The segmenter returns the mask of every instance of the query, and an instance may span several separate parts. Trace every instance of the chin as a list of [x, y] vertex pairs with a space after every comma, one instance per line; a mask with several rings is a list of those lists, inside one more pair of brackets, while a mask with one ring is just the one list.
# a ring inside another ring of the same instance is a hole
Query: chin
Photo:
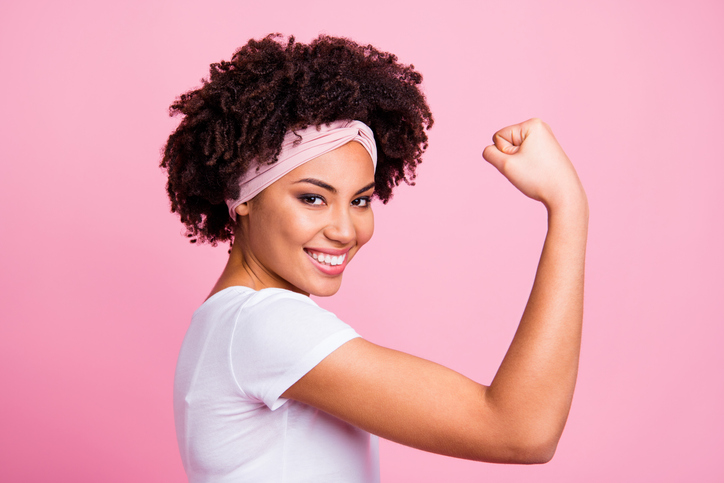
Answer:
[[335, 283], [321, 284], [314, 287], [310, 287], [309, 294], [319, 297], [328, 297], [334, 295], [338, 292], [341, 287], [341, 279], [339, 282]]

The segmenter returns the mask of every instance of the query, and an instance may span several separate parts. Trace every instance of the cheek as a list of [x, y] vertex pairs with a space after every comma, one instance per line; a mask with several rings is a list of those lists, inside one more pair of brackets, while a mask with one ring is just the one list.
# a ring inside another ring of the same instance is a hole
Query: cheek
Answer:
[[309, 242], [320, 230], [320, 222], [315, 213], [303, 210], [298, 210], [289, 213], [282, 219], [278, 220], [278, 225], [280, 229], [282, 237], [284, 240], [293, 244], [298, 244], [302, 245]]
[[374, 232], [374, 219], [373, 212], [370, 210], [358, 223], [356, 228], [357, 236], [357, 243], [359, 247], [365, 244], [371, 239]]
[[315, 221], [313, 216], [305, 210], [300, 210], [291, 202], [281, 201], [277, 201], [271, 208], [267, 206], [256, 211], [251, 221], [256, 228], [254, 240], [259, 248], [266, 251], [271, 249], [278, 250], [288, 250], [290, 245], [305, 243], [315, 228]]
[[273, 210], [258, 210], [252, 213], [249, 220], [249, 241], [251, 250], [262, 263], [266, 263], [278, 259], [285, 257], [285, 251], [288, 251], [288, 244], [294, 241], [293, 237], [298, 231], [296, 226], [294, 217], [286, 216], [283, 211]]

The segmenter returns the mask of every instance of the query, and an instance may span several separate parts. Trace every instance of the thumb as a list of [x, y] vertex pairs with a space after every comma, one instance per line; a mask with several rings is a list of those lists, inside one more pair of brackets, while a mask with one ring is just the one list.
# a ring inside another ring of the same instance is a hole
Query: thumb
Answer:
[[500, 171], [502, 171], [503, 166], [508, 155], [500, 151], [496, 145], [488, 145], [484, 150], [482, 154], [484, 159]]

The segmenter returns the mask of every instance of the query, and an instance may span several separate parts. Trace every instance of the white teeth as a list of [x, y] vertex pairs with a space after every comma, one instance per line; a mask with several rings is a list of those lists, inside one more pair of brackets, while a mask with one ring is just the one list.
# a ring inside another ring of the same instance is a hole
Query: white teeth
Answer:
[[342, 255], [336, 256], [332, 256], [328, 254], [317, 253], [309, 251], [308, 253], [316, 260], [320, 263], [329, 265], [334, 266], [342, 265], [346, 257], [346, 253]]

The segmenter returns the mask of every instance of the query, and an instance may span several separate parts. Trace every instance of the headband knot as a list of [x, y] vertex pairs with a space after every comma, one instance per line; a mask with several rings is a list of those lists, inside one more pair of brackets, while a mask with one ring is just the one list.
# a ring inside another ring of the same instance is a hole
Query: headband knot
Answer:
[[235, 208], [253, 198], [267, 187], [294, 169], [303, 164], [338, 148], [352, 141], [360, 143], [368, 152], [376, 170], [377, 158], [377, 150], [372, 130], [365, 124], [360, 121], [342, 120], [319, 126], [310, 126], [301, 130], [287, 132], [283, 141], [281, 151], [276, 162], [269, 164], [264, 164], [256, 161], [239, 180], [240, 192], [236, 199], [227, 201], [231, 218], [236, 221]]

